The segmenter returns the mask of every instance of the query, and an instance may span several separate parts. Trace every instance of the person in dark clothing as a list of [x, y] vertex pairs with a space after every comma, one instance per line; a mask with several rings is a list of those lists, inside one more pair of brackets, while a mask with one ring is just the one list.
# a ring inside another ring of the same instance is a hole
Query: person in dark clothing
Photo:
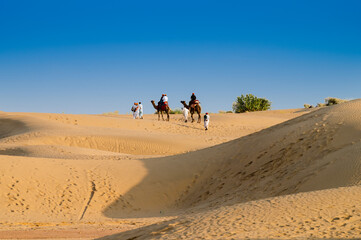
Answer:
[[163, 98], [165, 94], [162, 94], [162, 98], [161, 96], [159, 103], [158, 101], [158, 106], [162, 106], [163, 104]]
[[194, 93], [193, 92], [191, 96], [191, 100], [193, 103], [196, 99], [196, 97]]

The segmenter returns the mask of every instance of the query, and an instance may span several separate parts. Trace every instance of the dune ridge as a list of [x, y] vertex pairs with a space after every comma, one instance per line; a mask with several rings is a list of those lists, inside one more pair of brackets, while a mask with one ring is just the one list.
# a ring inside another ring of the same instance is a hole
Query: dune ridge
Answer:
[[[91, 222], [107, 226], [116, 223], [105, 239], [188, 239], [192, 236], [206, 239], [315, 237], [359, 237], [361, 222], [359, 205], [361, 173], [360, 169], [361, 101], [355, 100], [335, 106], [313, 110], [287, 110], [240, 114], [220, 114], [212, 116], [211, 131], [205, 132], [200, 125], [183, 123], [180, 116], [174, 116], [171, 122], [156, 121], [156, 116], [150, 114], [145, 121], [131, 120], [129, 116], [99, 116], [19, 113], [13, 114], [1, 113], [0, 119], [6, 119], [6, 124], [0, 130], [0, 159], [2, 167], [0, 171], [1, 190], [0, 204], [7, 207], [0, 208], [0, 232], [18, 229], [22, 222], [33, 223], [40, 222], [52, 224], [49, 229], [57, 229], [56, 223], [67, 222], [74, 226]], [[265, 218], [264, 211], [271, 215]]]

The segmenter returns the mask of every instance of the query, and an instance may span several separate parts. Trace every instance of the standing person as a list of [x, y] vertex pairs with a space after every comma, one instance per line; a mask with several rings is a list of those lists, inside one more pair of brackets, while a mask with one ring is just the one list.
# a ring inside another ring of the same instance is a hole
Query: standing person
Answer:
[[138, 107], [139, 105], [139, 118], [142, 119], [143, 119], [143, 107], [140, 101]]
[[183, 114], [185, 121], [186, 123], [188, 119], [188, 115], [189, 111], [187, 108], [183, 107], [182, 112], [183, 110]]
[[137, 119], [139, 115], [139, 108], [138, 103], [135, 102], [131, 109], [133, 112], [133, 119]]
[[204, 116], [204, 124], [205, 130], [208, 130], [209, 123], [210, 121], [210, 117], [208, 113], [207, 112]]

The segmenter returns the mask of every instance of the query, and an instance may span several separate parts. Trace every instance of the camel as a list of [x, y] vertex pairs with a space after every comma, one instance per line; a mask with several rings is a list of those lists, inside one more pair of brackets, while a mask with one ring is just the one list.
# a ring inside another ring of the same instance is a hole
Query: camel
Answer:
[[158, 117], [158, 122], [160, 119], [160, 113], [164, 122], [163, 111], [167, 114], [167, 121], [169, 121], [169, 117], [170, 119], [169, 114], [171, 109], [170, 109], [168, 105], [166, 106], [164, 110], [162, 110], [160, 106], [158, 108], [158, 105], [155, 105], [155, 101], [153, 100], [151, 100], [151, 102], [153, 106], [157, 111]]
[[196, 112], [198, 115], [198, 121], [196, 122], [200, 123], [201, 121], [201, 107], [199, 103], [200, 102], [187, 105], [185, 101], [181, 101], [182, 105], [183, 104], [185, 108], [189, 109], [189, 110], [191, 114], [191, 118], [193, 123], [194, 121], [193, 114]]

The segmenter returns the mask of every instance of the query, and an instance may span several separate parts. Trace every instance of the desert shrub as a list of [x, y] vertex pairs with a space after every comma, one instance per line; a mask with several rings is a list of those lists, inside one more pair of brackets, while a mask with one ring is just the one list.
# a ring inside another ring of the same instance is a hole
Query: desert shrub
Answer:
[[236, 113], [240, 113], [248, 111], [252, 112], [253, 111], [262, 111], [270, 109], [271, 105], [270, 101], [264, 98], [259, 98], [251, 94], [247, 94], [245, 97], [242, 93], [241, 97], [237, 97], [237, 98], [236, 102], [234, 102], [232, 107], [234, 112]]
[[223, 114], [227, 112], [222, 110], [221, 110], [217, 111], [221, 114]]
[[317, 103], [317, 107], [323, 107], [328, 106], [324, 103]]
[[327, 98], [325, 98], [325, 102], [326, 106], [329, 106], [342, 103], [349, 101], [347, 100], [337, 98], [329, 97]]
[[170, 114], [182, 114], [183, 113], [181, 109], [175, 108], [177, 109], [171, 110], [170, 109]]
[[233, 111], [226, 111], [226, 113], [233, 113]]
[[308, 104], [304, 104], [304, 108], [313, 108], [315, 106]]

